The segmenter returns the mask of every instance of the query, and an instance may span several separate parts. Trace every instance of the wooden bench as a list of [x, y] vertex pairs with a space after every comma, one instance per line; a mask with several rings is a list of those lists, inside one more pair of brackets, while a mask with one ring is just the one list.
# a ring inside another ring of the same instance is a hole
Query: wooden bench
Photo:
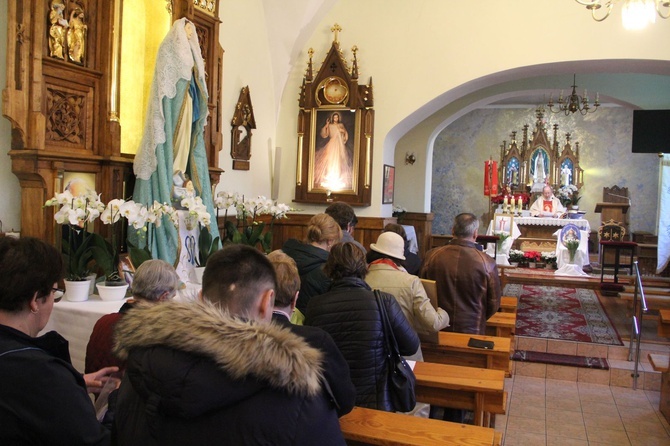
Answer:
[[[510, 358], [511, 340], [507, 338], [490, 336], [467, 334], [441, 331], [437, 335], [438, 343], [422, 342], [421, 347], [424, 359], [426, 362], [492, 369], [505, 371], [507, 377], [511, 376], [511, 363]], [[494, 349], [489, 349], [474, 348], [467, 345], [470, 338], [472, 338], [494, 342]]]
[[[645, 287], [644, 291], [647, 308], [651, 310], [670, 309], [670, 295], [667, 290], [663, 290]], [[634, 295], [633, 291], [625, 291], [619, 293], [619, 298], [627, 302], [628, 309], [632, 310], [633, 306]], [[640, 298], [638, 294], [638, 303]]]
[[507, 394], [504, 390], [505, 371], [425, 362], [416, 362], [414, 369], [416, 380], [415, 390], [417, 401], [442, 407], [474, 411], [474, 425], [490, 427], [494, 424], [495, 414], [505, 414], [507, 401]]
[[659, 322], [657, 332], [658, 336], [663, 337], [670, 338], [670, 309], [659, 309]]
[[648, 354], [648, 357], [652, 366], [655, 371], [661, 372], [662, 380], [660, 393], [661, 397], [659, 406], [659, 410], [670, 424], [670, 356], [659, 354]]
[[517, 314], [518, 304], [518, 298], [513, 296], [501, 296], [500, 310], [501, 312]]
[[497, 312], [487, 320], [486, 329], [486, 334], [491, 336], [506, 337], [513, 341], [516, 321], [516, 313], [511, 313]]
[[454, 446], [466, 445], [471, 446], [502, 446], [502, 434], [490, 428], [460, 424], [437, 420], [415, 417], [397, 413], [387, 412], [364, 408], [355, 407], [352, 411], [340, 418], [341, 430], [348, 445], [381, 445], [410, 446], [431, 445]]

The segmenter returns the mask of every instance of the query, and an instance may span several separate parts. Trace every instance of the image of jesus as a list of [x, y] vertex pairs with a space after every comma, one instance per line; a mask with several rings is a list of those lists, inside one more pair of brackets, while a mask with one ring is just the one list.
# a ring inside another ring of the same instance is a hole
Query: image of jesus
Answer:
[[342, 120], [340, 112], [333, 112], [326, 120], [320, 130], [315, 153], [314, 176], [313, 186], [334, 191], [352, 188], [352, 175], [353, 167], [352, 156], [347, 146], [349, 139], [349, 133]]

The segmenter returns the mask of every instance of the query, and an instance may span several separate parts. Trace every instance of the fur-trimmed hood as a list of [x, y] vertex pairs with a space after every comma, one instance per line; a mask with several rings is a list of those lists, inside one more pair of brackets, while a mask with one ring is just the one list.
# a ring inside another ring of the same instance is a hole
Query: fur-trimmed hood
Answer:
[[[322, 369], [322, 352], [308, 345], [304, 339], [277, 325], [248, 321], [233, 317], [213, 304], [205, 302], [172, 302], [151, 305], [139, 304], [126, 313], [116, 326], [115, 335], [115, 353], [125, 360], [133, 350], [158, 346], [210, 359], [205, 365], [214, 363], [218, 369], [222, 370], [235, 381], [246, 382], [250, 380], [268, 383], [271, 387], [297, 395], [313, 397], [321, 391]], [[179, 370], [172, 373], [192, 373]]]

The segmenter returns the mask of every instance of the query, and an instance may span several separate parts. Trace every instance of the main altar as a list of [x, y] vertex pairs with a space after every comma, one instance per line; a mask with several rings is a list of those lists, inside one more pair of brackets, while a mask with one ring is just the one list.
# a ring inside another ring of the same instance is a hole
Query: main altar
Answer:
[[[524, 125], [519, 141], [516, 130], [510, 133], [511, 142], [504, 141], [500, 147], [500, 160], [497, 165], [493, 160], [485, 162], [485, 194], [490, 196], [490, 223], [486, 234], [500, 236], [495, 255], [492, 247], [488, 249], [498, 264], [506, 265], [510, 249], [541, 252], [555, 252], [560, 274], [562, 265], [570, 264], [575, 275], [582, 275], [581, 266], [589, 264], [588, 241], [591, 229], [588, 221], [575, 209], [565, 210], [558, 202], [564, 206], [575, 205], [578, 200], [579, 190], [583, 185], [583, 170], [580, 165], [578, 141], [572, 146], [570, 133], [565, 133], [565, 142], [559, 145], [558, 124], [552, 126], [552, 138], [548, 133], [548, 126], [544, 116], [544, 110], [541, 106], [535, 112], [535, 127], [531, 133], [528, 125]], [[537, 200], [544, 200], [544, 212], [532, 217], [530, 207]], [[543, 191], [548, 185], [558, 198], [542, 196]], [[571, 245], [572, 253], [568, 260], [565, 245]], [[578, 254], [575, 254], [575, 241], [579, 241]], [[566, 232], [569, 239], [572, 243], [566, 243]]]

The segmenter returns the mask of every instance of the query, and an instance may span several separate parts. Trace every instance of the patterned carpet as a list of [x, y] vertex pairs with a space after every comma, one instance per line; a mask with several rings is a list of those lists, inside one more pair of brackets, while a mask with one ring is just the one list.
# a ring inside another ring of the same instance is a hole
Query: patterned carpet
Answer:
[[623, 345], [619, 335], [600, 303], [595, 293], [591, 290], [582, 289], [510, 284], [505, 287], [503, 295], [519, 297], [516, 327], [516, 335], [523, 336], [565, 340], [580, 342], [587, 342], [612, 345]]

